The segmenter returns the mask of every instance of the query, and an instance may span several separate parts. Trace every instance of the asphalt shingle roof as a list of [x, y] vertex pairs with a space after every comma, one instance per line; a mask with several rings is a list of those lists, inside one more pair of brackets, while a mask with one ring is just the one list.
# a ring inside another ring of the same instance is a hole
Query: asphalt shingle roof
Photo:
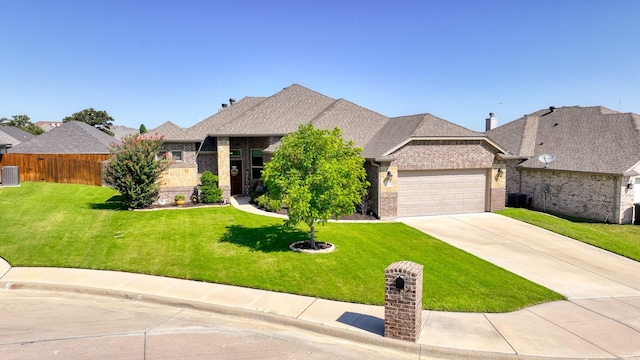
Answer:
[[[221, 135], [246, 136], [278, 136], [297, 131], [299, 124], [305, 124], [310, 122], [336, 101], [331, 98], [296, 84], [294, 84], [263, 100], [259, 105], [253, 107], [231, 121], [217, 128], [215, 133]], [[239, 105], [235, 103], [231, 108]]]
[[[377, 158], [394, 147], [412, 138], [437, 137], [449, 138], [480, 137], [485, 135], [470, 130], [429, 114], [423, 114], [390, 119], [385, 116], [343, 99], [334, 99], [299, 85], [294, 84], [269, 97], [247, 97], [199, 122], [190, 128], [183, 130], [169, 122], [153, 130], [165, 136], [166, 141], [201, 141], [208, 136], [227, 136], [234, 137], [257, 136], [280, 136], [296, 131], [300, 124], [312, 123], [316, 128], [327, 129], [340, 128], [344, 139], [353, 141], [355, 145], [363, 148], [363, 156], [367, 158]], [[275, 150], [276, 145], [266, 150]]]
[[162, 135], [166, 141], [190, 141], [187, 134], [186, 130], [169, 121], [168, 121], [155, 128], [148, 131], [147, 134], [155, 135], [154, 134]]
[[264, 101], [267, 97], [245, 97], [226, 108], [221, 110], [187, 129], [187, 138], [194, 141], [201, 141], [209, 135], [219, 132], [218, 129], [227, 124], [233, 120]]
[[0, 145], [4, 145], [2, 146], [9, 145], [13, 145], [16, 141], [14, 138], [5, 133], [0, 130]]
[[395, 147], [411, 139], [420, 138], [457, 138], [474, 137], [472, 138], [484, 137], [484, 135], [465, 128], [430, 114], [427, 113], [414, 115], [391, 118], [368, 145], [363, 153], [365, 157], [375, 158], [384, 155]]
[[6, 126], [2, 125], [0, 128], [0, 133], [3, 133], [14, 139], [13, 142], [6, 143], [8, 144], [16, 145], [22, 142], [24, 142], [34, 138], [37, 135], [32, 134], [21, 129], [16, 127], [10, 126]]
[[9, 153], [50, 154], [110, 154], [109, 145], [113, 143], [119, 143], [120, 141], [85, 123], [74, 121], [70, 121], [30, 140], [17, 145], [8, 150]]
[[602, 107], [584, 107], [574, 106], [557, 108], [552, 111], [548, 109], [541, 110], [489, 131], [485, 135], [507, 148], [510, 153], [528, 159], [519, 166], [527, 168], [542, 168], [546, 165], [538, 160], [539, 155], [554, 154], [556, 159], [548, 165], [548, 169], [611, 174], [622, 174], [640, 162], [640, 116], [632, 113], [621, 113]]
[[312, 120], [313, 127], [320, 129], [331, 129], [338, 127], [342, 131], [343, 139], [354, 142], [359, 147], [365, 147], [380, 129], [382, 129], [388, 121], [387, 117], [343, 99], [336, 101], [329, 107]]

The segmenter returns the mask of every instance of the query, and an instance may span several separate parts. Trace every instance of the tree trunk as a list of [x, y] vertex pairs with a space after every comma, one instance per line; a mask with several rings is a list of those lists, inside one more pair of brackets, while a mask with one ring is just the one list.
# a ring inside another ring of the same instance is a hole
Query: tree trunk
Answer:
[[310, 245], [312, 249], [314, 249], [316, 248], [315, 241], [315, 231], [314, 227], [315, 221], [311, 221], [309, 227], [310, 225]]

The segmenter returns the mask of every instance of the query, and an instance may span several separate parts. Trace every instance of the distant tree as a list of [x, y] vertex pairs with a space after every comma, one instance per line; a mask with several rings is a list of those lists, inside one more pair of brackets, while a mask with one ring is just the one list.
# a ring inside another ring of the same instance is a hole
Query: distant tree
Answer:
[[13, 126], [21, 129], [32, 134], [37, 135], [41, 134], [45, 132], [43, 129], [36, 125], [31, 122], [29, 116], [25, 115], [13, 115], [11, 119], [4, 118], [0, 119], [0, 125]]
[[114, 136], [114, 133], [109, 130], [113, 125], [114, 119], [105, 111], [100, 111], [90, 108], [75, 113], [70, 116], [64, 118], [62, 122], [77, 121], [86, 123], [102, 131], [111, 136]]
[[271, 195], [278, 200], [282, 200], [288, 211], [287, 225], [294, 225], [300, 222], [306, 223], [310, 229], [310, 246], [315, 249], [315, 230], [314, 226], [315, 222], [325, 223], [328, 219], [354, 213], [369, 185], [363, 165], [365, 160], [360, 156], [362, 150], [354, 146], [352, 141], [344, 142], [339, 128], [335, 128], [331, 131], [317, 129], [310, 125], [300, 125], [297, 131], [283, 137], [280, 145], [269, 162], [264, 167], [262, 179]]
[[145, 125], [143, 124], [141, 124], [139, 128], [139, 132], [140, 134], [144, 134], [147, 133], [147, 130]]
[[145, 208], [152, 204], [157, 198], [159, 191], [158, 182], [162, 174], [170, 165], [169, 160], [163, 156], [157, 158], [162, 148], [162, 137], [150, 135], [128, 135], [122, 138], [122, 144], [110, 146], [111, 156], [106, 166], [105, 173], [105, 182], [121, 193], [125, 205], [131, 209]]

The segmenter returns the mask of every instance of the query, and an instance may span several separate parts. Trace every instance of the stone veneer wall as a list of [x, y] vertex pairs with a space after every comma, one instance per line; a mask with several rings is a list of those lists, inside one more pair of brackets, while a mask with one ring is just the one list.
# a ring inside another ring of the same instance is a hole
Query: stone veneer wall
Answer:
[[199, 182], [198, 170], [197, 168], [195, 143], [164, 143], [163, 148], [169, 151], [174, 150], [182, 150], [182, 161], [173, 161], [167, 171], [161, 175], [159, 184], [160, 189], [157, 203], [164, 204], [173, 204], [175, 195], [180, 194], [184, 195], [186, 202], [190, 202], [190, 197], [196, 188]]
[[[506, 170], [504, 166], [498, 164], [498, 168], [491, 169], [490, 174], [490, 182], [489, 207], [488, 211], [497, 211], [505, 209], [506, 198], [506, 194], [505, 190], [506, 186]], [[503, 170], [502, 174], [500, 174], [499, 168]]]
[[[384, 336], [395, 339], [411, 341], [417, 341], [421, 332], [422, 322], [422, 302], [423, 280], [423, 266], [409, 261], [400, 261], [389, 265], [385, 271], [385, 323]], [[396, 279], [402, 278], [404, 287], [403, 289], [396, 288]]]
[[[396, 166], [389, 166], [389, 163], [385, 163], [380, 168], [378, 179], [380, 195], [380, 204], [379, 217], [385, 219], [397, 217], [398, 185], [398, 170]], [[392, 175], [391, 182], [391, 186], [387, 186], [384, 181], [387, 180], [389, 170]]]
[[638, 178], [636, 177], [623, 177], [620, 183], [619, 200], [620, 207], [619, 209], [620, 217], [620, 223], [625, 224], [633, 223], [634, 218], [640, 218], [640, 214], [634, 214], [634, 194], [637, 189], [627, 187], [627, 183], [635, 184]]
[[230, 175], [230, 143], [228, 137], [219, 137], [217, 140], [217, 158], [219, 183], [218, 185], [221, 190], [222, 188], [222, 195], [223, 199], [228, 200], [230, 197], [231, 188]]
[[[522, 175], [522, 193], [528, 194], [533, 199], [532, 208], [539, 210], [605, 222], [616, 223], [627, 223], [631, 221], [632, 211], [631, 205], [626, 205], [621, 209], [616, 204], [623, 194], [632, 193], [632, 190], [626, 190], [626, 184], [622, 186], [622, 177], [612, 175], [569, 172], [544, 169], [521, 169]], [[545, 188], [546, 190], [546, 205], [545, 202]]]

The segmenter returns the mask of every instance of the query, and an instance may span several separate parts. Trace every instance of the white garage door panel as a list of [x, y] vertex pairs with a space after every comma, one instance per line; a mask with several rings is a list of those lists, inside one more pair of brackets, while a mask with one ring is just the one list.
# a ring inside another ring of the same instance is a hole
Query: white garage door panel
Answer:
[[398, 217], [464, 213], [485, 212], [486, 172], [483, 170], [457, 170], [455, 171], [400, 171], [398, 178]]

